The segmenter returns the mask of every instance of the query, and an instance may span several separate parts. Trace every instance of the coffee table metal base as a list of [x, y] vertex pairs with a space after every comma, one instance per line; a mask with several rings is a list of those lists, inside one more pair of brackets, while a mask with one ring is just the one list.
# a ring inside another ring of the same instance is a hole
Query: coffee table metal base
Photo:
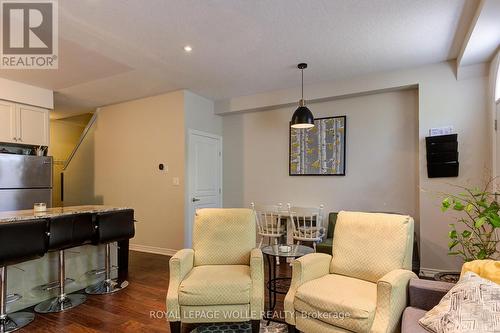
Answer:
[[264, 319], [267, 320], [267, 324], [269, 325], [271, 321], [281, 323], [285, 323], [284, 320], [275, 316], [276, 298], [277, 294], [285, 295], [287, 293], [290, 286], [291, 277], [276, 277], [276, 257], [285, 258], [293, 258], [295, 259], [307, 254], [314, 252], [314, 249], [306, 246], [293, 244], [295, 245], [290, 245], [290, 252], [279, 252], [280, 245], [272, 245], [262, 248], [262, 251], [266, 258], [268, 265], [268, 281], [266, 286], [268, 291], [268, 308], [265, 312]]

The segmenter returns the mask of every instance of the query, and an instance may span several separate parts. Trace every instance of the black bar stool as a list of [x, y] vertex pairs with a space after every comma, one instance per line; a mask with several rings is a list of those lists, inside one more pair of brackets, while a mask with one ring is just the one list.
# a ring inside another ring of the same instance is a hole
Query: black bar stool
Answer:
[[59, 274], [59, 279], [58, 283], [59, 295], [56, 297], [45, 301], [36, 305], [35, 310], [38, 313], [54, 313], [64, 311], [78, 306], [86, 301], [86, 296], [78, 293], [70, 294], [66, 294], [65, 289], [66, 282], [65, 265], [65, 250], [71, 248], [83, 245], [90, 242], [94, 234], [94, 224], [92, 214], [80, 214], [76, 215], [61, 216], [50, 219], [49, 224], [49, 234], [50, 232], [48, 251], [58, 251], [59, 255], [59, 262], [58, 266]]
[[20, 312], [7, 314], [6, 310], [7, 294], [7, 266], [41, 257], [46, 253], [48, 244], [48, 221], [44, 219], [29, 220], [9, 223], [0, 223], [0, 302], [0, 332], [3, 333], [13, 332], [27, 325], [34, 320], [34, 313], [28, 312]]
[[105, 280], [98, 283], [85, 289], [87, 294], [98, 295], [114, 293], [128, 286], [128, 281], [115, 281], [111, 279], [111, 269], [110, 246], [111, 243], [129, 239], [134, 237], [135, 232], [134, 223], [134, 212], [131, 208], [126, 210], [105, 212], [97, 214], [95, 222], [96, 233], [93, 244], [98, 245], [105, 244]]

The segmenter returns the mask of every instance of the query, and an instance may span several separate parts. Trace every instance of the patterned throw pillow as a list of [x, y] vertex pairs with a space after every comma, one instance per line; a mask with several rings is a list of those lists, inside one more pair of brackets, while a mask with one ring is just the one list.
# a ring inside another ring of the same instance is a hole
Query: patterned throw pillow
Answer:
[[419, 320], [420, 325], [430, 332], [441, 333], [496, 333], [500, 332], [500, 285], [488, 280], [484, 279], [472, 272], [467, 272], [460, 280], [443, 298], [440, 303], [428, 312], [424, 317]]

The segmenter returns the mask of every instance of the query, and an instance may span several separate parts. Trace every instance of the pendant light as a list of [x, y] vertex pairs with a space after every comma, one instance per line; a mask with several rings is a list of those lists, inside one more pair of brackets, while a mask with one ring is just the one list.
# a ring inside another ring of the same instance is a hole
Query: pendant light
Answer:
[[312, 113], [305, 105], [305, 101], [303, 95], [304, 88], [303, 77], [303, 72], [307, 67], [307, 63], [300, 63], [297, 67], [301, 70], [302, 82], [302, 96], [299, 102], [299, 107], [295, 110], [290, 123], [290, 127], [299, 129], [302, 128], [310, 128], [314, 127], [314, 117]]

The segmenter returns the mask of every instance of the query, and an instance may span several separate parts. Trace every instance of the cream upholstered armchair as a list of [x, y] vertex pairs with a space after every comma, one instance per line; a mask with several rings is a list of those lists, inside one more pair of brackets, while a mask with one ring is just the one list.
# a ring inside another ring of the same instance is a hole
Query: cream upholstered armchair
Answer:
[[318, 253], [307, 255], [294, 261], [291, 286], [285, 298], [285, 314], [290, 333], [299, 330], [307, 333], [328, 332], [353, 332], [390, 333], [399, 331], [401, 315], [407, 304], [407, 290], [410, 278], [417, 278], [411, 270], [414, 222], [410, 216], [390, 214], [349, 212], [342, 211], [338, 214], [333, 243], [333, 255]]
[[175, 333], [180, 332], [181, 323], [232, 322], [252, 321], [252, 332], [258, 332], [261, 318], [264, 310], [264, 275], [263, 258], [261, 250], [256, 248], [256, 225], [254, 212], [249, 209], [208, 209], [199, 209], [196, 214], [193, 232], [193, 249], [184, 249], [177, 252], [170, 260], [170, 279], [166, 301], [167, 305], [167, 318], [170, 322], [171, 332]]

